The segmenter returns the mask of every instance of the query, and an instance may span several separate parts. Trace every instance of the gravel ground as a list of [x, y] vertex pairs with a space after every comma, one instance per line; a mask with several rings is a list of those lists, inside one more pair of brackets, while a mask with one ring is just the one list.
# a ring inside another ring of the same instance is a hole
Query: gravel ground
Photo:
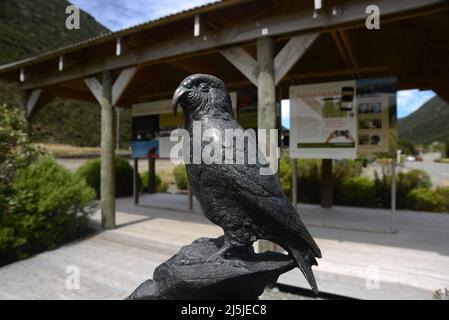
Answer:
[[261, 300], [323, 300], [323, 298], [317, 298], [308, 296], [289, 293], [281, 291], [276, 287], [270, 289], [269, 288], [265, 289], [264, 293], [258, 298]]

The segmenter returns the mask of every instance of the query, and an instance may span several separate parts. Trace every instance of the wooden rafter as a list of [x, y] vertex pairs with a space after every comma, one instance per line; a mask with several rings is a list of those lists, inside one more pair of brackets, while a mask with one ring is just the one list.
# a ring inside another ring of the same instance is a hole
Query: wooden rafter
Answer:
[[[105, 70], [125, 68], [136, 65], [162, 61], [185, 54], [191, 54], [206, 50], [234, 45], [240, 45], [245, 42], [252, 41], [260, 37], [263, 26], [269, 26], [267, 35], [274, 36], [318, 30], [324, 28], [331, 30], [346, 28], [353, 28], [360, 25], [366, 19], [365, 6], [363, 2], [354, 1], [347, 5], [343, 14], [334, 16], [319, 16], [315, 19], [311, 16], [306, 15], [302, 12], [293, 12], [259, 18], [256, 24], [253, 20], [243, 19], [239, 21], [234, 21], [234, 25], [219, 30], [214, 36], [206, 41], [199, 39], [192, 41], [192, 35], [181, 35], [170, 40], [162, 41], [144, 47], [136, 52], [117, 56], [113, 53], [104, 59], [93, 60], [82, 64], [77, 68], [68, 69], [61, 72], [47, 72], [38, 78], [28, 77], [21, 87], [26, 90], [47, 86], [76, 79], [82, 79], [99, 73]], [[377, 5], [382, 8], [382, 24], [399, 19], [435, 12], [435, 6], [443, 7], [447, 2], [440, 0], [429, 0], [425, 2], [421, 0], [394, 1], [378, 0]]]
[[[339, 53], [346, 66], [347, 66], [348, 70], [354, 70], [354, 66], [351, 61], [344, 45], [343, 42], [340, 37], [340, 33], [337, 31], [331, 31], [331, 35], [334, 42], [337, 47]], [[357, 78], [359, 76], [355, 73], [351, 73], [353, 78]]]
[[[112, 98], [111, 102], [114, 107], [117, 104], [134, 77], [138, 70], [138, 67], [130, 67], [132, 68], [127, 68], [121, 71], [119, 75], [113, 84], [112, 89]], [[86, 85], [94, 96], [97, 101], [101, 104], [103, 99], [102, 94], [103, 87], [99, 80], [95, 77], [90, 77], [83, 79]]]
[[222, 50], [219, 52], [230, 62], [249, 80], [255, 85], [257, 86], [257, 75], [258, 71], [257, 62], [246, 50], [240, 47], [231, 48]]
[[26, 114], [28, 118], [30, 117], [34, 110], [37, 105], [42, 93], [42, 89], [33, 89], [29, 94], [25, 94], [25, 108]]
[[[339, 30], [338, 33], [340, 36], [342, 43], [343, 46], [347, 54], [350, 64], [353, 69], [357, 69], [358, 67], [358, 62], [356, 56], [354, 47], [352, 42], [348, 33], [351, 32], [348, 30]], [[359, 77], [361, 75], [357, 74], [355, 74]]]
[[317, 32], [306, 34], [293, 36], [275, 57], [274, 65], [275, 71], [275, 85], [277, 85], [286, 75], [302, 56], [306, 53], [309, 48], [315, 41], [318, 37], [319, 33]]

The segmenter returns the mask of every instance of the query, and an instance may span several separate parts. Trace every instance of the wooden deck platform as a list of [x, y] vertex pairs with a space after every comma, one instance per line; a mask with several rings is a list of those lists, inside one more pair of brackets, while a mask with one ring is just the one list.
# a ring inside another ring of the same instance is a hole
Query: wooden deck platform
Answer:
[[[117, 218], [119, 226], [116, 230], [98, 233], [55, 250], [0, 268], [0, 299], [124, 299], [141, 282], [151, 277], [155, 267], [175, 253], [180, 247], [201, 236], [215, 237], [222, 233], [220, 229], [210, 223], [198, 212], [184, 212], [186, 196], [162, 194], [141, 197], [142, 206], [134, 207], [129, 199], [119, 199], [117, 205], [119, 212]], [[431, 299], [435, 290], [449, 287], [449, 215], [409, 212], [398, 212], [398, 234], [391, 234], [371, 231], [382, 231], [388, 224], [388, 211], [338, 207], [328, 210], [313, 206], [301, 205], [299, 210], [324, 253], [318, 268], [314, 268], [320, 290], [324, 292], [362, 299]], [[66, 287], [67, 266], [77, 266], [80, 271], [80, 288], [71, 290]], [[299, 270], [294, 270], [280, 277], [281, 283], [308, 288]], [[150, 209], [149, 204], [161, 207], [169, 205], [174, 210]], [[352, 228], [369, 230], [365, 231], [346, 230]], [[336, 228], [323, 228], [324, 224]]]

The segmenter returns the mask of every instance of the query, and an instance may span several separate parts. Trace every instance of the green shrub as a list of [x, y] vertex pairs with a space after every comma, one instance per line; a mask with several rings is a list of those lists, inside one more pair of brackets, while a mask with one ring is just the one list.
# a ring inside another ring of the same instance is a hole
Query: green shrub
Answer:
[[67, 241], [75, 239], [88, 231], [88, 220], [87, 216], [89, 212], [86, 208], [95, 197], [95, 192], [83, 180], [56, 163], [52, 157], [43, 157], [28, 167], [17, 172], [12, 184], [12, 191], [9, 196], [7, 209], [0, 216], [0, 259], [3, 263], [27, 256], [48, 249], [52, 249]]
[[321, 199], [321, 161], [317, 160], [297, 160], [298, 182], [298, 201], [305, 203], [320, 203]]
[[14, 177], [17, 170], [27, 167], [41, 155], [42, 151], [38, 146], [31, 143], [27, 132], [25, 119], [23, 113], [15, 106], [4, 104], [0, 104], [0, 194], [5, 193], [10, 188], [10, 184]]
[[177, 165], [173, 170], [173, 174], [175, 179], [175, 183], [176, 183], [178, 189], [184, 190], [188, 188], [188, 179], [186, 170], [185, 165]]
[[290, 158], [289, 158], [285, 156], [280, 159], [279, 173], [279, 182], [280, 186], [286, 195], [291, 199], [292, 193], [292, 173], [290, 161]]
[[407, 198], [407, 204], [409, 209], [421, 211], [438, 212], [442, 212], [444, 209], [444, 201], [443, 197], [439, 194], [437, 190], [428, 189], [424, 188], [418, 188], [410, 191]]
[[[356, 177], [360, 177], [362, 173], [362, 168], [366, 160], [340, 160], [338, 161], [334, 161], [332, 178], [333, 196], [333, 201], [335, 204], [339, 204], [339, 200], [344, 198], [349, 195], [343, 190], [343, 184], [349, 180]], [[358, 204], [353, 204], [356, 206]]]
[[399, 140], [398, 144], [398, 148], [402, 150], [402, 154], [409, 155], [416, 155], [419, 153], [416, 151], [416, 147], [412, 142], [405, 140]]
[[[133, 196], [133, 169], [126, 159], [115, 157], [115, 176], [116, 180], [115, 187], [117, 197]], [[97, 199], [100, 199], [101, 179], [101, 158], [97, 158], [88, 161], [79, 168], [76, 173], [79, 176], [85, 179], [86, 183], [90, 186], [95, 189]], [[142, 182], [139, 175], [137, 180], [139, 191], [141, 188]]]
[[374, 181], [366, 177], [360, 176], [358, 177], [352, 177], [347, 179], [342, 182], [341, 187], [339, 191], [340, 196], [334, 199], [336, 204], [351, 206], [368, 207], [380, 207], [380, 200], [378, 196], [374, 193]]
[[[366, 163], [366, 159], [353, 161], [347, 160], [334, 162], [333, 169], [333, 198], [336, 205], [391, 208], [391, 178], [386, 165], [380, 176], [376, 170], [374, 180], [361, 176], [363, 167]], [[433, 211], [449, 211], [449, 187], [431, 191], [432, 184], [429, 175], [421, 170], [411, 170], [397, 174], [397, 208]], [[298, 174], [298, 198], [301, 203], [321, 203], [321, 160], [309, 159], [297, 160]], [[292, 182], [290, 159], [285, 156], [281, 158], [279, 170], [279, 182], [281, 187], [287, 195], [291, 198]], [[416, 189], [421, 191], [410, 192]], [[412, 198], [408, 199], [410, 193]]]
[[[300, 202], [309, 203], [321, 203], [321, 160], [313, 159], [302, 159], [297, 161], [298, 173], [298, 198]], [[334, 162], [333, 167], [333, 171], [332, 184], [334, 199], [338, 199], [341, 195], [341, 186], [344, 181], [350, 178], [360, 176], [364, 161], [343, 160]]]
[[444, 211], [449, 212], [449, 187], [443, 187], [445, 188], [440, 188], [438, 189], [438, 193], [439, 193], [443, 200], [443, 207]]
[[432, 187], [432, 183], [430, 177], [426, 172], [422, 170], [415, 169], [407, 172], [400, 172], [397, 176], [397, 205], [399, 209], [403, 209], [407, 208], [414, 209], [409, 207], [407, 202], [408, 196], [411, 190], [418, 189], [428, 189]]
[[[157, 173], [156, 176], [156, 192], [166, 192], [168, 188], [168, 183], [164, 181], [163, 182], [161, 178]], [[142, 182], [142, 191], [146, 192], [148, 188], [148, 171], [143, 173], [142, 173], [140, 177]]]
[[[430, 177], [425, 171], [416, 169], [406, 172], [401, 172], [397, 174], [396, 183], [396, 201], [398, 209], [409, 209], [407, 201], [409, 192], [412, 190], [420, 188], [425, 189], [430, 189], [432, 185]], [[381, 202], [381, 206], [384, 208], [391, 208], [391, 174], [383, 173], [380, 178], [376, 171], [375, 176], [375, 194], [379, 195]]]

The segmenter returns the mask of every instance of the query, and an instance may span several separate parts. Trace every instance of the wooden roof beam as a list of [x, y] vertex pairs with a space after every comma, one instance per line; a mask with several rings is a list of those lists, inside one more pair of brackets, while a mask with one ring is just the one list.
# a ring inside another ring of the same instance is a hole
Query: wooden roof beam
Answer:
[[132, 68], [127, 68], [122, 70], [113, 85], [112, 90], [112, 104], [113, 106], [117, 105], [117, 104], [127, 88], [136, 74], [139, 68], [140, 67], [130, 67]]
[[[275, 85], [277, 85], [297, 62], [307, 51], [314, 41], [318, 38], [319, 34], [318, 32], [293, 36], [281, 50], [274, 59], [274, 76]], [[257, 61], [244, 49], [240, 47], [236, 47], [234, 48], [220, 50], [220, 53], [229, 61], [249, 80], [255, 85], [257, 86], [258, 69]]]
[[439, 81], [431, 84], [431, 87], [434, 92], [440, 97], [443, 99], [449, 104], [449, 82], [447, 79], [445, 82]]
[[275, 57], [274, 65], [275, 71], [275, 85], [277, 85], [286, 75], [291, 69], [304, 55], [310, 47], [315, 41], [319, 35], [318, 31], [313, 33], [303, 34], [301, 35], [293, 36]]
[[[359, 27], [363, 25], [366, 18], [365, 3], [357, 1], [345, 3], [345, 10], [343, 14], [334, 16], [321, 15], [314, 19], [310, 14], [303, 12], [295, 12], [261, 18], [256, 23], [252, 20], [243, 19], [228, 28], [224, 28], [213, 37], [209, 37], [206, 41], [191, 36], [164, 41], [142, 49], [133, 53], [116, 56], [112, 52], [109, 57], [86, 63], [82, 67], [62, 72], [58, 74], [47, 72], [34, 79], [26, 79], [22, 86], [23, 89], [32, 89], [46, 86], [75, 79], [82, 79], [107, 70], [124, 68], [135, 65], [161, 61], [185, 54], [208, 50], [254, 40], [261, 36], [262, 29], [266, 30], [269, 36], [276, 36], [284, 34], [303, 32], [307, 30], [315, 30], [324, 28], [328, 30]], [[382, 8], [383, 24], [388, 23], [390, 15], [392, 20], [403, 19], [410, 15], [425, 14], [430, 11], [434, 13], [436, 5], [443, 6], [447, 9], [449, 4], [444, 0], [429, 0], [425, 2], [421, 0], [399, 0], [394, 2], [387, 0], [377, 0], [377, 5]], [[3, 69], [14, 68], [9, 65]]]
[[[338, 31], [331, 31], [331, 35], [334, 42], [337, 47], [340, 56], [349, 70], [354, 70], [354, 67], [349, 58], [345, 48], [340, 37], [340, 35]], [[353, 78], [357, 78], [359, 76], [355, 73], [351, 73]]]
[[[134, 77], [138, 70], [138, 67], [130, 67], [132, 68], [127, 68], [121, 71], [119, 75], [115, 81], [112, 87], [112, 105], [116, 106], [122, 96]], [[102, 92], [103, 88], [102, 85], [96, 77], [89, 77], [83, 80], [86, 85], [99, 103], [102, 104]]]
[[[354, 70], [358, 68], [358, 63], [355, 52], [354, 47], [349, 35], [350, 30], [339, 30], [338, 33], [342, 42], [342, 44], [345, 50], [351, 66]], [[356, 75], [359, 79], [360, 76], [357, 72]]]
[[27, 118], [29, 118], [37, 105], [42, 93], [42, 89], [35, 89], [29, 92], [24, 92], [24, 103], [25, 111]]
[[257, 87], [258, 68], [256, 59], [249, 54], [246, 50], [240, 47], [231, 48], [222, 50], [219, 52], [232, 64], [249, 80]]
[[356, 69], [352, 69], [348, 68], [336, 70], [322, 71], [304, 73], [296, 74], [292, 74], [285, 77], [285, 80], [313, 79], [317, 79], [321, 78], [342, 76], [350, 74], [359, 73], [361, 74], [366, 73], [376, 73], [391, 74], [391, 68], [386, 65], [379, 65], [377, 66], [360, 67]]

